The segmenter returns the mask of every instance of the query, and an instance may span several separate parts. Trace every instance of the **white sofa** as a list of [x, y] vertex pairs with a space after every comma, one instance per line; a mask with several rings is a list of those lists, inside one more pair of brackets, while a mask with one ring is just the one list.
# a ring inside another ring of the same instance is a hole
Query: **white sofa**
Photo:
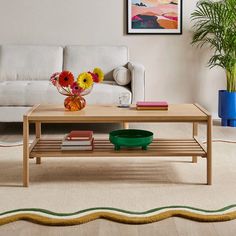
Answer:
[[[127, 47], [123, 46], [67, 46], [63, 47], [59, 46], [40, 46], [18, 45], [2, 45], [0, 48], [0, 122], [21, 122], [23, 114], [34, 104], [63, 104], [64, 97], [57, 92], [55, 87], [50, 83], [49, 79], [52, 73], [67, 70], [71, 71], [76, 75], [85, 71], [91, 70], [95, 67], [101, 67], [105, 74], [105, 79], [103, 83], [94, 85], [93, 91], [86, 97], [87, 104], [111, 104], [118, 103], [119, 94], [127, 91], [130, 95], [130, 102], [135, 103], [136, 101], [145, 99], [145, 71], [143, 66], [135, 63], [129, 62], [129, 56]], [[131, 83], [126, 86], [119, 86], [113, 79], [113, 70], [121, 66], [126, 66], [131, 72]]]

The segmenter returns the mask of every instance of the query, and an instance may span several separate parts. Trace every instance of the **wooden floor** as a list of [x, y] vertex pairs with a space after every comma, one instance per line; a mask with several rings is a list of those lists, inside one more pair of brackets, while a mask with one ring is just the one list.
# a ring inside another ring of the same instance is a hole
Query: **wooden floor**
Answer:
[[[0, 227], [0, 236], [15, 235], [22, 235], [26, 236], [37, 235], [84, 235], [97, 235], [102, 236], [109, 235], [117, 235], [126, 236], [139, 235], [150, 236], [154, 235], [181, 236], [221, 236], [236, 236], [236, 220], [227, 222], [217, 223], [205, 223], [195, 222], [175, 217], [160, 222], [144, 225], [128, 225], [116, 223], [105, 220], [99, 220], [78, 226], [68, 227], [46, 227], [22, 221], [5, 225]], [[21, 140], [22, 136], [22, 126], [18, 124], [12, 124], [10, 125], [0, 124], [0, 142], [12, 142]], [[220, 135], [220, 139], [232, 139], [236, 140], [236, 129], [228, 128], [223, 129], [217, 126], [213, 127]], [[204, 131], [205, 127], [200, 126], [200, 132]], [[65, 127], [65, 130], [71, 130], [71, 128]], [[105, 130], [103, 126], [101, 130]], [[49, 129], [45, 128], [43, 129], [47, 130]]]

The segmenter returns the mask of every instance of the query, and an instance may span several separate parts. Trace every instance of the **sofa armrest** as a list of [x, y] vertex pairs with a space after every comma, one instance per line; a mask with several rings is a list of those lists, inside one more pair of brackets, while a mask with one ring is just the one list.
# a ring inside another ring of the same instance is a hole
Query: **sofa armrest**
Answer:
[[128, 68], [131, 72], [131, 83], [132, 99], [132, 103], [136, 103], [138, 101], [144, 101], [145, 99], [145, 69], [143, 65], [131, 62], [128, 63]]

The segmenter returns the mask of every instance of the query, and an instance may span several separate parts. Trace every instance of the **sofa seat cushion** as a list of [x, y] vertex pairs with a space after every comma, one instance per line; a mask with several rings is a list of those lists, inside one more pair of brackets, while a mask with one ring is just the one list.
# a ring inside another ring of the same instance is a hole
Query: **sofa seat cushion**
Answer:
[[16, 45], [2, 45], [0, 48], [0, 81], [13, 80], [48, 80], [52, 73], [62, 71], [63, 57], [63, 48], [59, 46], [38, 46]]
[[0, 106], [0, 114], [1, 122], [23, 122], [23, 115], [31, 108], [26, 106], [22, 107], [16, 107], [8, 106], [4, 107]]
[[49, 82], [51, 81], [7, 81], [3, 82], [0, 82], [0, 105], [3, 106], [31, 106], [37, 104], [59, 103], [63, 102], [63, 96], [59, 94], [56, 90], [56, 88]]
[[119, 104], [119, 96], [121, 96], [121, 94], [125, 93], [129, 94], [130, 99], [129, 97], [130, 105], [132, 101], [132, 94], [129, 88], [127, 87], [117, 85], [114, 81], [114, 83], [110, 82], [102, 82], [104, 83], [94, 84], [94, 86], [92, 92], [88, 95], [86, 96], [86, 100], [88, 104]]
[[[65, 97], [57, 92], [57, 89], [52, 85], [50, 81], [45, 81], [4, 81], [0, 82], [0, 106], [32, 106], [36, 104], [63, 104]], [[107, 82], [99, 84], [95, 84], [91, 93], [85, 97], [88, 104], [113, 104], [118, 103], [120, 94], [126, 92], [130, 94], [130, 103], [132, 94], [129, 89], [125, 87], [119, 86], [116, 84], [111, 82]]]

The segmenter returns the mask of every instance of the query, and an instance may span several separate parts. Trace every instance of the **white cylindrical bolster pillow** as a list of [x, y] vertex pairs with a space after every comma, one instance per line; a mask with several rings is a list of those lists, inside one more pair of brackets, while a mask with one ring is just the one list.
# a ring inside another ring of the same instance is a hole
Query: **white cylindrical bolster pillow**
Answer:
[[131, 75], [130, 70], [126, 69], [128, 68], [123, 67], [120, 67], [116, 68], [113, 72], [113, 77], [117, 84], [124, 86], [130, 83], [131, 81]]

